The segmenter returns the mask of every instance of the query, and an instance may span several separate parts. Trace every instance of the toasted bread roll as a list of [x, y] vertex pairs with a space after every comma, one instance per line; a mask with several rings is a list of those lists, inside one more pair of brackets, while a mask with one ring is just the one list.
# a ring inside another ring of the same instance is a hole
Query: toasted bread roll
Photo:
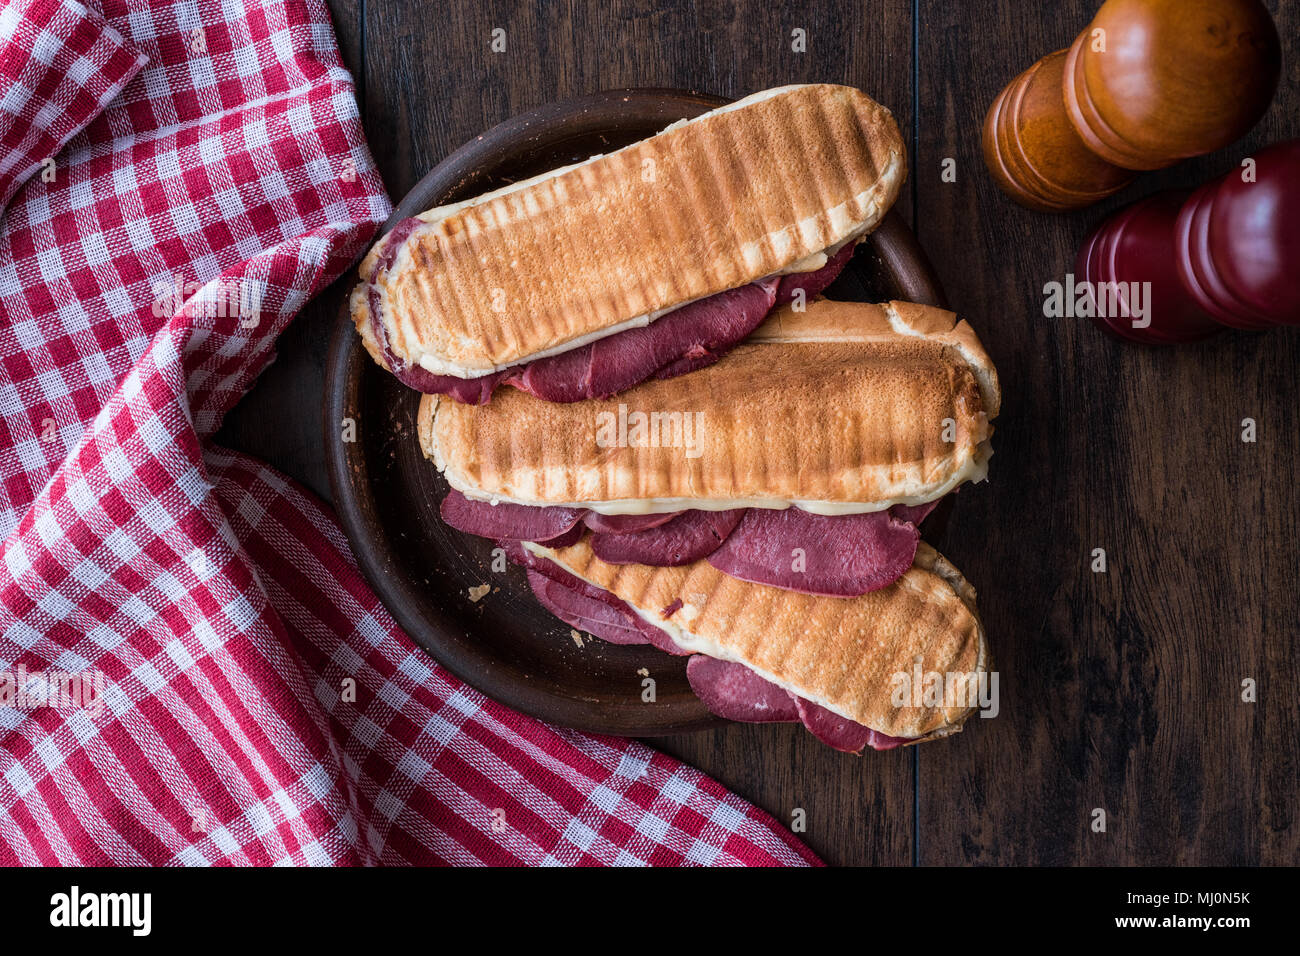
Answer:
[[790, 506], [821, 514], [859, 513], [934, 500], [966, 481], [985, 477], [992, 419], [998, 413], [1000, 394], [995, 370], [970, 326], [945, 310], [899, 302], [877, 305], [817, 300], [803, 312], [779, 309], [746, 341], [713, 365], [680, 378], [646, 382], [613, 399], [557, 405], [508, 389], [487, 406], [469, 406], [427, 395], [420, 406], [418, 430], [422, 448], [457, 490], [471, 498], [538, 506], [578, 506], [609, 514]]
[[[825, 262], [823, 252], [872, 230], [894, 201], [906, 173], [903, 140], [889, 111], [856, 89], [831, 85], [803, 85], [763, 91], [622, 149], [471, 200], [430, 210], [419, 217], [423, 222], [393, 250], [381, 240], [364, 260], [350, 309], [370, 355], [384, 365], [383, 345], [401, 361], [440, 374], [472, 379], [651, 321], [670, 309], [784, 271], [812, 271]], [[383, 344], [370, 324], [371, 285], [376, 292]]]
[[[587, 538], [566, 548], [552, 549], [530, 542], [523, 547], [625, 601], [646, 620], [665, 630], [681, 648], [745, 665], [765, 679], [830, 711], [884, 734], [917, 742], [956, 732], [975, 709], [969, 682], [979, 680], [989, 667], [985, 633], [976, 611], [974, 590], [943, 557], [923, 542], [911, 569], [891, 586], [854, 598], [820, 597], [741, 581], [716, 570], [706, 560], [675, 568], [607, 564], [594, 556]], [[918, 675], [941, 674], [952, 695], [927, 702], [923, 695], [910, 695]], [[902, 673], [909, 676], [901, 707], [896, 698]]]

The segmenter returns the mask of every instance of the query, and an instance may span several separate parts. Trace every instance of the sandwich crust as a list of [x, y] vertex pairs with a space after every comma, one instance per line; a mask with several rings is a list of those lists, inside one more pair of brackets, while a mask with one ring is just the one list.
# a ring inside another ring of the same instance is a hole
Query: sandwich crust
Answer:
[[896, 698], [901, 673], [915, 683], [915, 674], [972, 675], [975, 681], [988, 670], [988, 654], [984, 630], [975, 608], [975, 591], [941, 555], [922, 542], [912, 567], [893, 585], [855, 598], [821, 597], [741, 581], [716, 570], [706, 561], [676, 568], [608, 564], [595, 557], [586, 539], [563, 549], [549, 549], [529, 542], [525, 547], [624, 600], [648, 620], [667, 630], [681, 647], [747, 665], [765, 679], [878, 732], [918, 742], [956, 732], [976, 708], [963, 692], [948, 700], [903, 695], [903, 706]]
[[783, 87], [750, 96], [618, 151], [467, 202], [428, 211], [386, 269], [381, 269], [378, 243], [361, 264], [362, 283], [352, 295], [352, 315], [372, 357], [381, 353], [369, 327], [367, 283], [376, 284], [389, 348], [400, 358], [436, 373], [475, 377], [647, 321], [664, 311], [781, 271], [874, 228], [895, 200], [906, 169], [903, 141], [891, 113], [855, 88], [822, 84]]
[[[983, 478], [999, 395], [996, 372], [971, 328], [949, 311], [908, 303], [864, 304], [816, 300], [803, 312], [780, 308], [752, 336], [713, 365], [674, 379], [647, 381], [612, 399], [550, 404], [513, 389], [502, 389], [487, 406], [473, 406], [425, 395], [419, 411], [418, 434], [424, 453], [444, 472], [450, 485], [472, 499], [535, 505], [583, 506], [607, 514], [746, 507], [799, 508], [827, 514], [865, 512], [934, 500], [964, 481]], [[636, 414], [645, 428], [635, 431]]]

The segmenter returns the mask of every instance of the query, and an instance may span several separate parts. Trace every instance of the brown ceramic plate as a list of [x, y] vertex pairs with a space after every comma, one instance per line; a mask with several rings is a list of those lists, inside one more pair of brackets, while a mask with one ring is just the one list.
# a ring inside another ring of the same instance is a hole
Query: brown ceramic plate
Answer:
[[[455, 531], [439, 521], [438, 506], [448, 486], [420, 452], [414, 432], [419, 395], [372, 363], [344, 310], [334, 332], [328, 362], [324, 424], [326, 451], [335, 503], [362, 571], [401, 626], [440, 663], [487, 695], [515, 709], [551, 722], [594, 732], [633, 736], [651, 736], [705, 728], [719, 723], [691, 692], [685, 676], [685, 661], [647, 647], [618, 647], [588, 637], [580, 648], [565, 625], [535, 602], [521, 569], [491, 570], [491, 542]], [[535, 110], [502, 123], [458, 149], [424, 177], [400, 204], [384, 229], [420, 211], [477, 194], [650, 136], [679, 118], [692, 117], [726, 102], [722, 98], [675, 90], [641, 89], [601, 93]], [[828, 291], [829, 298], [878, 301], [894, 298], [943, 305], [938, 281], [904, 221], [892, 212], [861, 247], [845, 272]], [[655, 680], [655, 703], [642, 702], [643, 669]], [[344, 419], [356, 422], [355, 441], [342, 441]], [[488, 584], [492, 590], [476, 602], [469, 599], [469, 589]]]

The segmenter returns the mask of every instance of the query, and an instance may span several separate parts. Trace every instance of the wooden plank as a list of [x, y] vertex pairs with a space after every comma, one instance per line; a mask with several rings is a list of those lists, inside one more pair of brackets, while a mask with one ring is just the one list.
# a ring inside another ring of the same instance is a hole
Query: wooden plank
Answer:
[[352, 75], [355, 83], [360, 84], [364, 81], [363, 62], [363, 32], [362, 9], [365, 0], [327, 0], [327, 5], [333, 25], [343, 63]]
[[[1043, 284], [1063, 277], [1086, 230], [1110, 211], [1158, 189], [1193, 184], [1233, 167], [1256, 146], [1300, 134], [1300, 94], [1287, 76], [1266, 118], [1244, 141], [1218, 153], [1147, 177], [1104, 205], [1061, 217], [1023, 210], [997, 191], [980, 160], [979, 131], [984, 111], [1005, 83], [1040, 56], [1067, 45], [1097, 7], [1089, 0], [1040, 5], [973, 0], [960, 4], [921, 0], [919, 63], [922, 112], [917, 156], [920, 234], [956, 307], [974, 323], [1001, 370], [1006, 394], [989, 484], [962, 492], [945, 549], [977, 586], [1001, 683], [1002, 714], [920, 754], [920, 863], [1079, 864], [1292, 864], [1300, 853], [1297, 813], [1296, 614], [1293, 590], [1300, 568], [1293, 469], [1300, 453], [1294, 374], [1300, 362], [1300, 331], [1229, 335], [1202, 345], [1156, 350], [1111, 342], [1085, 321], [1043, 318]], [[1293, 64], [1300, 11], [1270, 2]], [[1110, 571], [1096, 575], [1088, 569], [1092, 548], [1105, 548]], [[944, 157], [957, 158], [957, 183], [943, 183], [938, 172]], [[1257, 444], [1239, 439], [1245, 416], [1260, 423]], [[1094, 834], [1089, 825], [1094, 807], [1107, 811], [1108, 831]], [[1259, 703], [1240, 701], [1243, 678], [1259, 683]]]
[[[911, 77], [911, 0], [864, 5], [860, 0], [810, 3], [794, 11], [769, 3], [564, 2], [530, 5], [497, 1], [439, 6], [436, 17], [418, 3], [366, 7], [367, 129], [383, 175], [394, 197], [401, 195], [442, 156], [491, 125], [538, 104], [599, 89], [638, 86], [684, 87], [733, 96], [792, 82], [829, 81], [858, 85], [894, 110], [906, 135], [910, 135]], [[897, 753], [859, 760], [824, 749], [798, 728], [737, 728], [652, 742], [715, 777], [788, 823], [796, 808], [806, 811], [808, 844], [830, 861], [868, 864], [907, 864], [912, 854], [913, 770], [909, 754]], [[493, 54], [489, 47], [493, 28], [506, 29], [506, 53]], [[807, 53], [792, 52], [792, 30], [806, 29]]]
[[[670, 5], [643, 0], [519, 4], [504, 0], [444, 5], [433, 18], [421, 4], [371, 4], [367, 9], [367, 129], [386, 183], [397, 198], [444, 155], [491, 124], [543, 103], [602, 89], [663, 86], [691, 88], [732, 97], [786, 82], [849, 82], [871, 92], [894, 111], [905, 131], [910, 132], [911, 0], [888, 0], [868, 6], [849, 0], [809, 3], [794, 11], [759, 2], [706, 2]], [[792, 52], [792, 30], [806, 30], [807, 52]], [[505, 29], [506, 52], [491, 52], [492, 30]]]

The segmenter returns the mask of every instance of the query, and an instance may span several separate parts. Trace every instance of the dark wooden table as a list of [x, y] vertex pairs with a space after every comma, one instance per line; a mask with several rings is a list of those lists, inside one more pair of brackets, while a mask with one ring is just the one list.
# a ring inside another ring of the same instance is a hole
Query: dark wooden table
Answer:
[[[733, 96], [792, 82], [825, 81], [859, 86], [893, 110], [910, 144], [910, 179], [898, 204], [934, 262], [954, 306], [973, 323], [998, 365], [1006, 394], [988, 483], [964, 490], [939, 546], [976, 585], [1001, 685], [1001, 714], [945, 742], [853, 759], [819, 746], [798, 727], [735, 727], [655, 742], [786, 821], [803, 808], [809, 845], [830, 862], [845, 864], [1276, 864], [1300, 862], [1300, 675], [1297, 664], [1300, 501], [1294, 472], [1300, 460], [1300, 331], [1228, 335], [1201, 345], [1156, 351], [1114, 343], [1085, 321], [1043, 318], [1043, 284], [1062, 279], [1086, 230], [1110, 210], [1160, 188], [1194, 184], [1237, 165], [1255, 147], [1300, 134], [1300, 9], [1270, 0], [1284, 44], [1284, 74], [1272, 108], [1248, 138], [1219, 153], [1144, 178], [1106, 204], [1062, 217], [1024, 211], [995, 189], [979, 158], [982, 114], [1004, 84], [1041, 55], [1068, 45], [1098, 5], [1084, 0], [1038, 4], [1014, 0], [847, 0], [790, 5], [767, 2], [575, 2], [330, 0], [345, 60], [356, 77], [370, 143], [390, 194], [398, 198], [454, 147], [505, 118], [548, 101], [606, 88], [669, 85]], [[279, 360], [229, 418], [218, 440], [260, 455], [328, 498], [320, 435], [322, 366], [341, 289], [335, 287], [307, 308], [281, 340]], [[506, 29], [507, 52], [490, 52], [491, 30]], [[1089, 569], [1094, 548], [1107, 551], [1107, 574]], [[793, 29], [806, 29], [807, 53], [791, 51]], [[1258, 441], [1241, 441], [1244, 418], [1257, 421]], [[1095, 807], [1108, 815], [1104, 834], [1090, 829]], [[1258, 686], [1258, 702], [1241, 701], [1247, 677]], [[940, 178], [946, 158], [956, 159], [956, 182]]]

